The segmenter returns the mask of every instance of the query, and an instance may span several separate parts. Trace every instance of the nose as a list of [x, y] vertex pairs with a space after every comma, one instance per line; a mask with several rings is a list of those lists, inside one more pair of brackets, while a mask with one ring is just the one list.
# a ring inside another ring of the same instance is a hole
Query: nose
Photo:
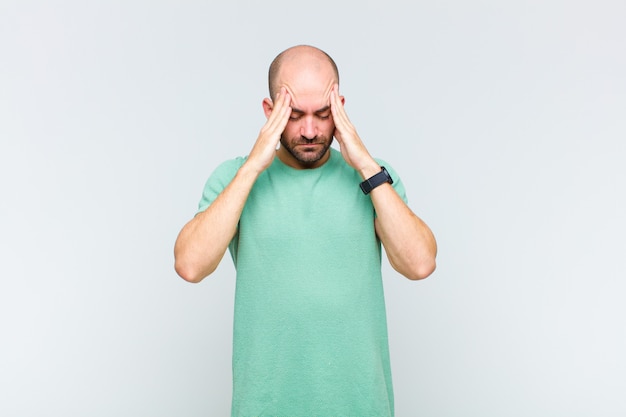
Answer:
[[300, 131], [302, 137], [309, 139], [314, 139], [317, 135], [317, 128], [313, 119], [313, 117], [304, 117], [302, 121], [302, 123]]

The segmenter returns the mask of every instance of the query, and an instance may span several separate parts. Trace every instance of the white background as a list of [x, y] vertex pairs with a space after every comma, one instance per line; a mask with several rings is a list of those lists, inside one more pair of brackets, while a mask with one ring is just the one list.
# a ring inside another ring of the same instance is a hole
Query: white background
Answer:
[[626, 4], [622, 1], [529, 1], [358, 2], [66, 1], [44, 2], [1, 0], [0, 5], [0, 416], [225, 416], [229, 414], [231, 386], [230, 362], [234, 269], [228, 256], [215, 274], [196, 286], [185, 282], [173, 271], [173, 244], [179, 229], [194, 215], [205, 179], [220, 161], [247, 153], [265, 119], [262, 110], [268, 64], [279, 51], [296, 44], [311, 43], [329, 52], [339, 65], [347, 112], [373, 155], [388, 160], [404, 179], [412, 208], [431, 226], [439, 242], [438, 270], [426, 281], [410, 282], [384, 265], [397, 416], [525, 416], [626, 416], [625, 200], [626, 196]]

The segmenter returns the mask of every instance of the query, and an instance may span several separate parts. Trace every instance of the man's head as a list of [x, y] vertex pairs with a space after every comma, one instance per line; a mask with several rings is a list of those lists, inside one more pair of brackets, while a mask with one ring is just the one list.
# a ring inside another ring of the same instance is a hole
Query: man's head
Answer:
[[327, 159], [335, 128], [332, 118], [330, 106], [330, 93], [334, 85], [338, 84], [339, 78], [336, 64], [329, 55], [317, 48], [305, 45], [300, 45], [288, 49], [279, 54], [270, 65], [269, 78], [270, 99], [264, 99], [264, 111], [268, 117], [273, 108], [273, 100], [283, 86], [290, 95], [292, 111], [289, 121], [281, 137], [281, 147], [278, 152], [278, 156], [283, 162], [298, 168], [311, 168], [323, 164]]
[[274, 100], [281, 86], [280, 79], [280, 71], [283, 67], [283, 63], [293, 63], [294, 60], [299, 61], [303, 61], [309, 58], [310, 62], [314, 62], [318, 65], [321, 65], [325, 62], [330, 65], [335, 77], [335, 82], [339, 84], [339, 77], [338, 68], [335, 62], [330, 55], [318, 48], [306, 45], [299, 45], [287, 49], [279, 54], [271, 63], [268, 76], [269, 92], [271, 99]]

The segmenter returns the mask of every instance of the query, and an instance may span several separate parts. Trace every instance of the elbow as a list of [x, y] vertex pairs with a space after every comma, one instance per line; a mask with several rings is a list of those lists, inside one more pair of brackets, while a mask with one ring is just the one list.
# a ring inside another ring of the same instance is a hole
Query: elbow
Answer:
[[432, 260], [428, 262], [424, 265], [422, 267], [419, 271], [417, 277], [418, 280], [424, 279], [428, 277], [435, 271], [436, 267], [436, 260], [433, 258]]
[[199, 256], [185, 245], [182, 244], [178, 238], [174, 247], [174, 270], [184, 280], [191, 283], [198, 283], [215, 270], [217, 266], [217, 262], [212, 262], [203, 257]]
[[437, 246], [433, 238], [432, 244], [425, 250], [421, 252], [421, 256], [414, 257], [408, 273], [404, 274], [409, 280], [421, 280], [427, 278], [435, 271], [436, 267]]
[[424, 279], [428, 277], [435, 271], [436, 267], [436, 263], [435, 258], [430, 258], [432, 259], [422, 261], [413, 267], [404, 272], [403, 271], [403, 275], [410, 280], [415, 281]]
[[188, 282], [193, 283], [198, 283], [211, 273], [216, 269], [206, 270], [201, 271], [190, 263], [186, 263], [176, 259], [175, 262], [174, 268], [177, 274], [183, 279]]

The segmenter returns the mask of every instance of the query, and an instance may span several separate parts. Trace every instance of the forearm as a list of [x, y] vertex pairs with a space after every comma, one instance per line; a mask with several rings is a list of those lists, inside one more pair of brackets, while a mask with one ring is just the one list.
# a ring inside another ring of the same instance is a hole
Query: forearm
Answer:
[[199, 282], [216, 269], [236, 232], [238, 223], [249, 194], [258, 176], [272, 164], [281, 134], [284, 130], [291, 112], [291, 97], [282, 86], [274, 103], [269, 99], [264, 99], [264, 108], [268, 118], [246, 160], [230, 183], [204, 212], [198, 214], [184, 226], [176, 240], [174, 251], [176, 272], [184, 279], [191, 282]]
[[[399, 272], [410, 279], [420, 279], [425, 278], [435, 270], [435, 260], [437, 248], [434, 236], [426, 224], [414, 214], [389, 183], [377, 187], [370, 192], [370, 196], [377, 214], [375, 225], [376, 233], [384, 246], [391, 265]], [[381, 168], [375, 159], [371, 157], [346, 114], [343, 105], [343, 99], [338, 92], [338, 85], [335, 84], [331, 93], [331, 109], [336, 128], [334, 135], [340, 145], [342, 155], [348, 164], [356, 170], [361, 176], [365, 180], [380, 172]]]
[[175, 270], [184, 279], [191, 282], [199, 282], [214, 271], [223, 257], [229, 244], [236, 232], [240, 216], [250, 191], [259, 174], [250, 169], [244, 164], [229, 184], [205, 211], [199, 213], [183, 227], [177, 238], [174, 249], [175, 263]]
[[[416, 280], [425, 278], [433, 272], [436, 266], [435, 260], [437, 249], [435, 238], [431, 230], [419, 217], [415, 215], [393, 188], [391, 184], [386, 183], [373, 189], [370, 194], [377, 216], [375, 222], [375, 230], [384, 247], [390, 263], [394, 269], [409, 279]], [[364, 180], [380, 172], [381, 168], [374, 159], [367, 155], [356, 168]]]
[[434, 271], [436, 264], [437, 245], [433, 234], [429, 227], [417, 216], [411, 210], [398, 195], [391, 185], [385, 184], [371, 191], [371, 196], [377, 215], [375, 222], [376, 233], [382, 242], [389, 260], [394, 269], [406, 277], [413, 280], [426, 278]]

